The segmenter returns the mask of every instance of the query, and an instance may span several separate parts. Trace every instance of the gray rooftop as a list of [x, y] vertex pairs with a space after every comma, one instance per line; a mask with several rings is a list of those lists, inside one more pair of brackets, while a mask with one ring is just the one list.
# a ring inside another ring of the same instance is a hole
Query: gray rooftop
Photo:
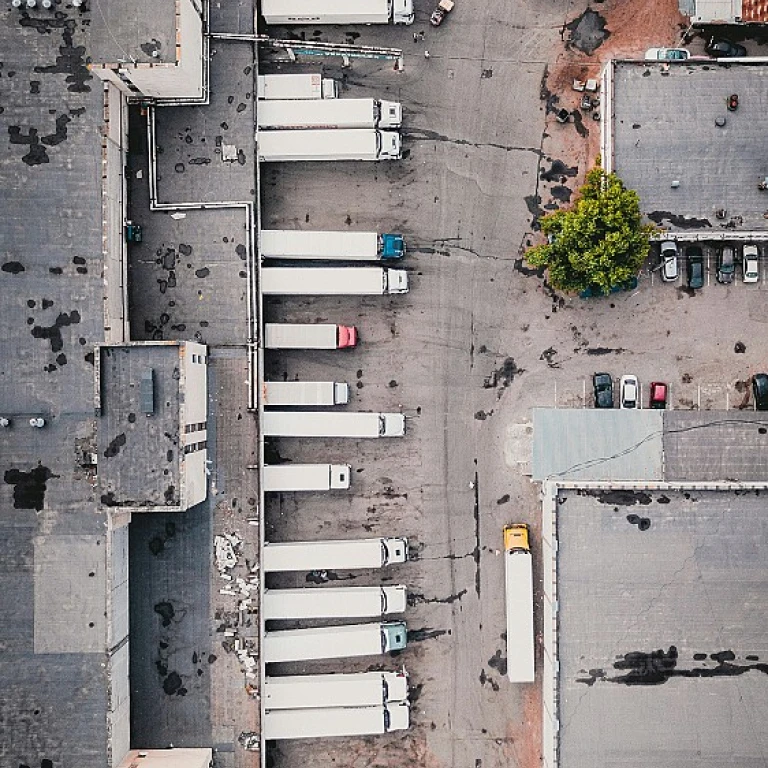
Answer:
[[[765, 499], [733, 493], [660, 494], [562, 491], [557, 517], [558, 537], [560, 692], [560, 763], [569, 768], [652, 765], [656, 768], [679, 768], [763, 765], [768, 751], [768, 735], [761, 725], [768, 716], [766, 665], [768, 658], [768, 575], [765, 568]], [[649, 520], [648, 528], [632, 523], [631, 515]]]
[[[768, 68], [764, 66], [708, 63], [650, 64], [635, 62], [617, 62], [614, 69], [613, 118], [614, 168], [626, 185], [639, 193], [643, 212], [659, 226], [680, 232], [695, 230], [706, 234], [735, 232], [768, 231], [768, 192], [758, 190], [758, 183], [768, 175], [768, 137], [762, 124], [768, 107]], [[728, 112], [726, 105], [729, 94], [739, 94], [739, 106], [737, 112]], [[721, 208], [727, 210], [726, 219], [717, 219], [714, 213]], [[726, 118], [725, 126], [717, 127], [716, 118]], [[673, 181], [679, 181], [679, 188], [673, 188]]]
[[[0, 570], [2, 574], [0, 644], [0, 720], [3, 730], [0, 748], [0, 765], [39, 765], [42, 759], [83, 768], [103, 768], [107, 763], [107, 695], [105, 598], [105, 516], [98, 506], [92, 471], [82, 464], [83, 453], [94, 449], [95, 421], [93, 411], [93, 344], [103, 340], [103, 301], [101, 251], [101, 84], [84, 68], [88, 48], [87, 19], [63, 4], [55, 12], [19, 12], [6, 3], [1, 11], [0, 49], [3, 66], [0, 167], [0, 296], [0, 414], [11, 417], [12, 427], [0, 433]], [[32, 415], [46, 418], [45, 429], [29, 427]]]
[[128, 2], [118, 2], [114, 0], [99, 0], [85, 5], [89, 12], [83, 15], [90, 19], [89, 54], [94, 63], [176, 63], [176, 0], [132, 0]]
[[[98, 432], [98, 472], [101, 501], [109, 506], [134, 507], [150, 507], [177, 506], [180, 502], [180, 407], [183, 395], [180, 391], [179, 348], [177, 344], [144, 346], [100, 347], [101, 417]], [[143, 396], [145, 382], [151, 393], [151, 411]]]
[[662, 411], [638, 410], [554, 409], [536, 408], [533, 412], [534, 439], [532, 473], [534, 480], [558, 479], [621, 480], [662, 480]]

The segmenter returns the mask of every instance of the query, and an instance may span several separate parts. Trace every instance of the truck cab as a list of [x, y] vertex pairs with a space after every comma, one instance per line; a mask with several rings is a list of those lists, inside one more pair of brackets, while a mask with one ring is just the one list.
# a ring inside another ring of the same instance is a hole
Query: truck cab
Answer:
[[382, 261], [393, 261], [402, 259], [406, 250], [403, 236], [399, 234], [395, 234], [385, 233], [380, 236], [380, 252]]
[[405, 622], [389, 622], [380, 624], [382, 644], [382, 653], [405, 649], [407, 642], [407, 631]]
[[529, 539], [529, 525], [522, 523], [518, 523], [505, 527], [503, 533], [503, 539], [504, 549], [509, 552], [516, 551], [530, 552]]
[[339, 325], [337, 328], [338, 348], [354, 348], [357, 343], [357, 328], [354, 326], [349, 326]]
[[377, 143], [378, 155], [377, 159], [401, 159], [401, 137], [399, 133], [395, 131], [377, 131]]
[[393, 0], [392, 23], [396, 25], [411, 25], [414, 21], [414, 17], [413, 0]]

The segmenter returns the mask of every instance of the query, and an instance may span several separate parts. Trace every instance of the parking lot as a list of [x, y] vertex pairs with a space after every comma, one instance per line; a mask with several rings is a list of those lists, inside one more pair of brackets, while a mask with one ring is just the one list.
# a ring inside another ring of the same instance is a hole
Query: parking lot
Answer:
[[[405, 233], [411, 291], [403, 297], [269, 299], [265, 307], [266, 321], [334, 322], [359, 326], [362, 342], [356, 350], [266, 353], [266, 378], [348, 381], [353, 390], [349, 410], [402, 410], [409, 419], [406, 437], [392, 440], [273, 440], [268, 448], [285, 460], [347, 462], [353, 466], [351, 491], [328, 494], [272, 494], [264, 516], [268, 541], [407, 534], [416, 559], [383, 575], [409, 587], [409, 647], [395, 658], [375, 660], [369, 665], [324, 662], [323, 672], [407, 666], [414, 691], [411, 730], [374, 738], [280, 742], [271, 753], [277, 767], [309, 763], [378, 766], [532, 766], [540, 764], [540, 686], [511, 686], [505, 679], [502, 526], [514, 521], [531, 522], [537, 548], [540, 528], [538, 489], [524, 473], [530, 454], [531, 407], [553, 404], [584, 407], [592, 372], [635, 373], [643, 386], [656, 379], [670, 383], [674, 408], [726, 408], [726, 395], [767, 365], [763, 285], [708, 285], [692, 294], [682, 282], [664, 285], [652, 271], [644, 275], [635, 291], [589, 300], [560, 295], [523, 263], [520, 250], [535, 239], [532, 218], [576, 190], [598, 128], [555, 125], [546, 94], [565, 49], [558, 30], [585, 10], [572, 5], [564, 12], [533, 2], [516, 7], [514, 20], [469, 0], [437, 31], [426, 26], [430, 8], [418, 5], [415, 30], [426, 29], [425, 43], [412, 43], [411, 30], [365, 28], [356, 42], [404, 48], [406, 71], [396, 74], [388, 63], [354, 60], [347, 71], [326, 62], [325, 75], [345, 79], [344, 96], [375, 96], [403, 101], [405, 158], [401, 162], [263, 165], [263, 228], [371, 229]], [[327, 30], [322, 39], [342, 42], [343, 33]], [[582, 63], [597, 72], [599, 52]], [[638, 41], [638, 52], [659, 39]], [[351, 583], [376, 583], [368, 574]], [[299, 664], [278, 671], [302, 672]]]

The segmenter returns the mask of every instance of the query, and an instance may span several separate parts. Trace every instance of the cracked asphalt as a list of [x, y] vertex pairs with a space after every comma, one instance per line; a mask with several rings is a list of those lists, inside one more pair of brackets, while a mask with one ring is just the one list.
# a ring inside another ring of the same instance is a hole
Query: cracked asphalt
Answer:
[[[265, 303], [266, 321], [356, 323], [362, 342], [357, 350], [266, 353], [266, 378], [348, 381], [352, 392], [350, 410], [401, 410], [408, 416], [408, 433], [402, 441], [278, 440], [269, 447], [286, 460], [352, 463], [352, 489], [337, 494], [276, 494], [268, 499], [264, 517], [268, 541], [407, 534], [415, 560], [383, 572], [388, 581], [407, 584], [412, 599], [406, 617], [412, 644], [395, 658], [299, 665], [278, 672], [336, 672], [407, 666], [414, 692], [411, 731], [368, 739], [281, 742], [271, 753], [276, 768], [305, 763], [402, 767], [532, 768], [540, 764], [541, 686], [510, 686], [502, 672], [506, 659], [501, 528], [511, 522], [530, 522], [537, 559], [540, 535], [538, 488], [529, 481], [531, 408], [538, 406], [584, 407], [589, 404], [589, 377], [597, 370], [636, 374], [645, 388], [652, 379], [670, 381], [674, 408], [734, 406], [724, 394], [765, 363], [763, 288], [709, 286], [692, 296], [644, 271], [637, 291], [591, 301], [560, 295], [521, 256], [537, 239], [535, 217], [572, 197], [593, 158], [599, 124], [590, 119], [563, 127], [553, 122], [553, 98], [576, 100], [573, 92], [554, 89], [550, 78], [565, 50], [560, 30], [585, 10], [585, 2], [550, 6], [537, 0], [508, 7], [464, 0], [438, 30], [428, 26], [431, 4], [418, 1], [412, 30], [362, 28], [358, 44], [402, 47], [406, 71], [395, 73], [389, 63], [354, 60], [349, 71], [327, 60], [323, 75], [345, 80], [343, 97], [372, 96], [404, 102], [404, 160], [394, 163], [273, 164], [261, 166], [263, 228], [347, 229], [404, 232], [411, 293], [397, 297], [268, 299]], [[343, 43], [345, 30], [324, 29], [318, 39]], [[354, 585], [376, 584], [377, 574], [357, 574]], [[425, 43], [413, 44], [411, 31], [426, 30]], [[540, 579], [536, 582], [536, 621], [540, 628]], [[315, 61], [302, 63], [296, 71], [318, 71]], [[587, 62], [599, 70], [600, 47]], [[746, 343], [746, 353], [733, 355], [737, 341]], [[706, 326], [708, 345], [695, 341]], [[625, 521], [629, 533], [647, 535]]]

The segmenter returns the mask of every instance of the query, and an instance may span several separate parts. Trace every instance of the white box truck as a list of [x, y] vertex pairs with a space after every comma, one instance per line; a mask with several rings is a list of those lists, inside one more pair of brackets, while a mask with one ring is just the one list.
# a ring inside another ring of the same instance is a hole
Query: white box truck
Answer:
[[350, 488], [351, 466], [346, 464], [340, 465], [324, 463], [318, 464], [293, 464], [265, 465], [263, 475], [264, 492], [306, 492], [336, 490], [345, 490]]
[[409, 729], [409, 706], [406, 701], [367, 707], [329, 707], [310, 709], [298, 709], [266, 710], [262, 726], [265, 739], [270, 740], [374, 735]]
[[344, 382], [311, 382], [288, 381], [284, 382], [263, 382], [263, 401], [265, 406], [330, 406], [347, 404], [349, 400], [349, 385]]
[[[262, 100], [309, 100], [334, 99], [338, 97], [338, 82], [329, 78], [323, 78], [321, 74], [290, 74], [259, 75], [257, 82], [257, 99]], [[258, 104], [257, 111], [262, 107]]]
[[375, 129], [308, 129], [303, 131], [287, 130], [258, 131], [257, 136], [257, 146], [258, 160], [266, 162], [305, 161], [324, 161], [363, 160], [372, 161], [401, 159], [402, 150], [400, 134], [396, 131], [387, 131]]
[[332, 540], [305, 542], [266, 543], [263, 549], [262, 570], [266, 572], [288, 572], [322, 570], [343, 570], [376, 569], [392, 564], [399, 564], [407, 561], [408, 553], [408, 540], [402, 537], [388, 537], [351, 540]]
[[282, 129], [302, 130], [317, 128], [369, 128], [398, 129], [402, 123], [402, 103], [370, 98], [357, 99], [319, 99], [310, 101], [290, 100], [271, 100], [257, 104], [257, 125], [259, 130]]
[[503, 539], [505, 554], [506, 607], [507, 643], [507, 671], [509, 680], [514, 683], [534, 682], [534, 642], [532, 565], [529, 541], [529, 527], [525, 524], [514, 524], [504, 528]]
[[391, 233], [379, 234], [375, 232], [341, 232], [298, 230], [261, 230], [259, 236], [259, 250], [261, 258], [278, 259], [302, 259], [324, 261], [396, 261], [402, 259], [406, 251], [403, 235]]
[[338, 266], [334, 267], [266, 267], [261, 270], [261, 290], [264, 295], [387, 295], [407, 293], [409, 289], [407, 271], [399, 269], [387, 269], [380, 267]]
[[374, 623], [328, 627], [285, 630], [266, 632], [264, 636], [263, 654], [266, 663], [301, 661], [362, 656], [376, 656], [393, 651], [405, 649], [407, 641], [407, 630], [404, 622], [378, 622]]
[[283, 25], [306, 24], [321, 25], [330, 24], [334, 25], [345, 24], [381, 24], [392, 23], [396, 25], [411, 25], [414, 20], [413, 0], [264, 0], [260, 6], [267, 25]]
[[353, 412], [265, 411], [263, 415], [262, 426], [264, 436], [277, 437], [337, 437], [360, 438], [399, 437], [405, 434], [405, 416], [399, 413]]
[[408, 700], [408, 678], [404, 669], [402, 672], [374, 672], [266, 677], [262, 689], [262, 699], [267, 710], [297, 709], [335, 707], [351, 707], [372, 706]]
[[354, 348], [357, 343], [358, 336], [356, 327], [323, 323], [294, 323], [290, 324], [272, 323], [266, 323], [264, 327], [264, 346], [268, 349], [331, 349]]
[[265, 620], [293, 620], [331, 618], [370, 618], [403, 613], [407, 604], [407, 590], [404, 584], [390, 586], [360, 587], [337, 587], [282, 589], [267, 589], [264, 593], [262, 605], [262, 614]]

